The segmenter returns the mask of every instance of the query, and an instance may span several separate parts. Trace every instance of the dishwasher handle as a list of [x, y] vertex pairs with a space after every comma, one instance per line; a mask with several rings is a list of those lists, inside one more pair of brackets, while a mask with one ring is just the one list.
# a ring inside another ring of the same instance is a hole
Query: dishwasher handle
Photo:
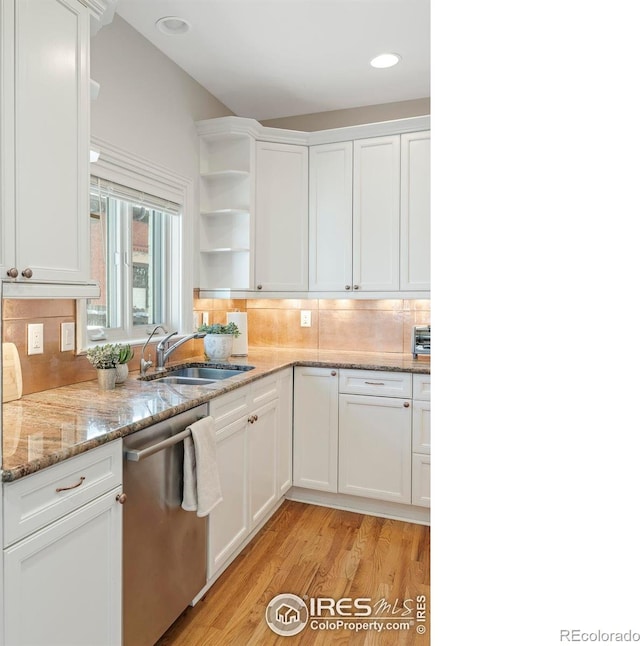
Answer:
[[124, 453], [126, 459], [134, 462], [138, 462], [156, 453], [174, 445], [182, 441], [191, 435], [191, 431], [187, 429], [179, 433], [150, 446], [140, 450], [127, 449]]

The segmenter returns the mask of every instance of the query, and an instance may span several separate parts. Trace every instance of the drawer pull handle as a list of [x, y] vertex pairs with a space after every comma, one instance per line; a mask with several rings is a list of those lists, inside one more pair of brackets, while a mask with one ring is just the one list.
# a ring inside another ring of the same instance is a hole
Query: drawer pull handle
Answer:
[[403, 406], [406, 408], [409, 408], [410, 407], [410, 403], [408, 402], [404, 402]]
[[364, 383], [368, 385], [383, 386], [386, 384], [383, 382], [375, 382], [365, 381]]
[[80, 481], [76, 484], [68, 487], [64, 487], [56, 488], [55, 492], [57, 493], [74, 489], [82, 485], [86, 478], [84, 476], [80, 477]]
[[334, 370], [332, 370], [330, 374], [332, 375], [330, 376], [336, 376], [337, 374], [338, 373]]

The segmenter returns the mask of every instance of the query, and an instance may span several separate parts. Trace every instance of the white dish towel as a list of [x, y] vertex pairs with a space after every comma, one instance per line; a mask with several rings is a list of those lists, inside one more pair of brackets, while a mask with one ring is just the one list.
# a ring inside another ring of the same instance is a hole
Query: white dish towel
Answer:
[[202, 517], [208, 515], [213, 508], [223, 500], [222, 496], [216, 454], [215, 431], [213, 417], [207, 416], [190, 425], [191, 435], [184, 439], [184, 456], [183, 497], [182, 508], [188, 511], [196, 511], [197, 516]]

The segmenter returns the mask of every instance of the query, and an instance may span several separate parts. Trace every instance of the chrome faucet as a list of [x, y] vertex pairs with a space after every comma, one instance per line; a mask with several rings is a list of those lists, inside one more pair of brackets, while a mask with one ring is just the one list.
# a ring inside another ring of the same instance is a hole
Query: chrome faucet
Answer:
[[177, 331], [167, 334], [158, 344], [156, 350], [156, 371], [166, 371], [165, 363], [171, 353], [184, 343], [195, 338], [204, 338], [205, 334], [204, 332], [196, 332], [184, 337], [169, 347], [168, 344], [170, 338], [177, 334]]
[[140, 365], [140, 372], [141, 376], [144, 376], [148, 368], [152, 366], [153, 362], [149, 360], [145, 360], [144, 355], [145, 350], [149, 342], [160, 328], [165, 334], [168, 331], [161, 325], [157, 325], [152, 331], [149, 336], [142, 348], [141, 354]]

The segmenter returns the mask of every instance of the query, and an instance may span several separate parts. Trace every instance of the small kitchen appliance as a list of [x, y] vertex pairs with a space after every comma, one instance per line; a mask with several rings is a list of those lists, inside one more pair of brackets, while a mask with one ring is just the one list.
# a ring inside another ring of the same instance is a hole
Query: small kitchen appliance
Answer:
[[431, 347], [430, 342], [430, 325], [428, 326], [413, 326], [412, 341], [412, 351], [414, 359], [418, 359], [418, 355], [430, 355], [430, 351]]

